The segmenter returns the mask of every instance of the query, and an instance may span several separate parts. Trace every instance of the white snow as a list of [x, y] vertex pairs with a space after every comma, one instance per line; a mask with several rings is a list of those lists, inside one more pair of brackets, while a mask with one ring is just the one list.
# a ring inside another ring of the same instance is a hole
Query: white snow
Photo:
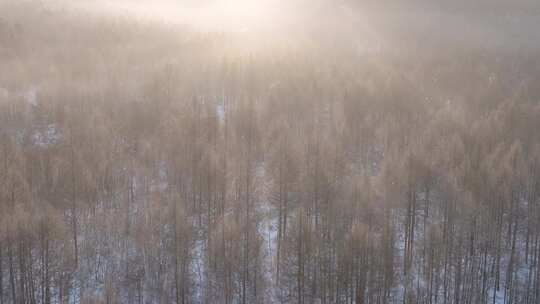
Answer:
[[[206, 280], [205, 275], [206, 275], [205, 266], [205, 242], [204, 238], [198, 238], [194, 243], [191, 254], [192, 254], [192, 258], [190, 268], [192, 269], [194, 280], [194, 303], [204, 303], [204, 292]], [[193, 221], [197, 221], [194, 218]]]
[[224, 104], [217, 104], [216, 107], [216, 113], [218, 118], [220, 122], [223, 122], [225, 118], [225, 108]]
[[38, 104], [37, 94], [38, 90], [38, 86], [36, 85], [32, 85], [23, 95], [26, 102], [33, 106], [37, 106]]
[[62, 138], [61, 134], [55, 124], [50, 124], [45, 127], [37, 130], [32, 134], [32, 143], [37, 146], [45, 148], [58, 143]]

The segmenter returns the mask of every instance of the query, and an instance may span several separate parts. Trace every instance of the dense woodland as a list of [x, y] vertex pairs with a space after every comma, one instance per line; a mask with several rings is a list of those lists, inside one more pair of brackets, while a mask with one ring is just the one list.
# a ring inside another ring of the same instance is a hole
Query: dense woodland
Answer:
[[540, 55], [520, 48], [501, 50], [449, 43], [439, 47], [411, 39], [395, 39], [392, 47], [354, 51], [329, 37], [273, 45], [265, 40], [249, 45], [233, 33], [193, 33], [185, 28], [50, 10], [40, 4], [0, 4], [0, 163], [0, 304], [69, 303], [341, 303], [345, 304], [400, 303], [509, 303], [540, 304]]

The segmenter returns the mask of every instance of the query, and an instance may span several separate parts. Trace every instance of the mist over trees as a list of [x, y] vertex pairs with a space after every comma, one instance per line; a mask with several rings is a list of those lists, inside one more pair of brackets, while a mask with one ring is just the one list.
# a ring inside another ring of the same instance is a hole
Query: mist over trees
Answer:
[[464, 303], [540, 303], [540, 57], [536, 49], [515, 47], [502, 50], [455, 42], [443, 46], [395, 37], [392, 44], [360, 48], [352, 42], [327, 36], [277, 43], [239, 33], [201, 33], [170, 25], [54, 10], [40, 3], [4, 1], [0, 5], [0, 304], [17, 303], [242, 303], [356, 303]]

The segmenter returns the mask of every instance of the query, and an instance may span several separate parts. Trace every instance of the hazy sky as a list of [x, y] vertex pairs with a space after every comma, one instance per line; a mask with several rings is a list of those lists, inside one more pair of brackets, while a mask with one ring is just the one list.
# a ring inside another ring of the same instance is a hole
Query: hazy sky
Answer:
[[141, 19], [184, 25], [201, 31], [236, 32], [240, 33], [247, 32], [262, 36], [269, 35], [286, 36], [300, 33], [315, 36], [331, 36], [335, 39], [362, 41], [365, 45], [387, 44], [396, 39], [418, 39], [421, 43], [450, 45], [455, 44], [468, 45], [489, 49], [498, 48], [505, 49], [536, 48], [540, 47], [540, 0], [513, 0], [437, 1], [415, 0], [410, 1], [360, 0], [355, 1], [339, 0], [198, 0], [44, 0], [49, 2], [100, 13], [135, 17]]

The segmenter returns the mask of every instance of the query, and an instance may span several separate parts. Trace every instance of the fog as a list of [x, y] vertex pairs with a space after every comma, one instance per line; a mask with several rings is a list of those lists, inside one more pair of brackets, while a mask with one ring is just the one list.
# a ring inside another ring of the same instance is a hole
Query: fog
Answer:
[[117, 304], [207, 304], [345, 304], [540, 303], [540, 34], [540, 4], [537, 0], [403, 1], [379, 0], [198, 0], [0, 0], [0, 304]]
[[534, 0], [503, 1], [499, 0], [455, 1], [378, 1], [366, 0], [352, 1], [342, 0], [338, 1], [318, 0], [313, 1], [297, 0], [288, 1], [280, 0], [208, 0], [204, 1], [172, 0], [75, 0], [71, 1], [59, 0], [44, 0], [44, 4], [50, 3], [60, 8], [78, 10], [96, 14], [125, 17], [153, 22], [183, 26], [205, 32], [241, 32], [264, 36], [275, 34], [281, 36], [306, 34], [313, 38], [323, 35], [335, 36], [344, 40], [365, 40], [371, 43], [386, 43], [399, 37], [433, 45], [442, 44], [449, 45], [456, 44], [489, 49], [508, 49], [539, 48], [540, 39], [537, 30], [540, 25], [540, 5]]

